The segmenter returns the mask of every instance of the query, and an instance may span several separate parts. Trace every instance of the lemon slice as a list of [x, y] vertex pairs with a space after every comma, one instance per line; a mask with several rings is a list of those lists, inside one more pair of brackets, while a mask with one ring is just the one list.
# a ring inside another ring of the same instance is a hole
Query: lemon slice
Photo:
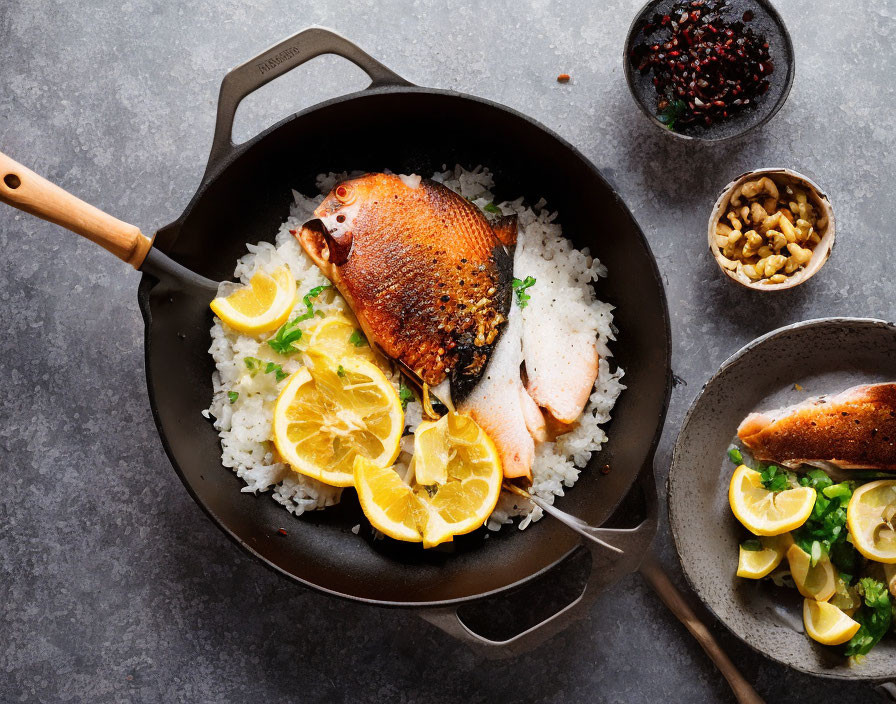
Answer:
[[860, 486], [854, 491], [847, 508], [847, 525], [855, 546], [862, 555], [871, 560], [891, 564], [896, 563], [896, 480], [879, 480]]
[[359, 356], [372, 362], [383, 369], [388, 369], [388, 361], [368, 344], [357, 346], [351, 342], [352, 335], [359, 330], [359, 325], [343, 315], [336, 314], [327, 316], [315, 325], [309, 339], [309, 347], [321, 351], [334, 358], [340, 358], [346, 356]]
[[393, 463], [399, 452], [399, 443], [404, 427], [404, 418], [399, 398], [392, 384], [374, 364], [356, 357], [337, 360], [319, 354], [313, 356], [311, 365], [301, 369], [290, 377], [275, 403], [273, 423], [273, 438], [278, 452], [296, 471], [334, 486], [351, 486], [354, 480], [353, 469], [355, 457], [360, 456], [381, 467], [387, 467]]
[[[423, 537], [424, 548], [452, 540], [453, 536], [467, 533], [482, 525], [494, 509], [500, 494], [503, 473], [497, 449], [487, 434], [471, 418], [451, 411], [433, 424], [427, 424], [415, 439], [414, 463], [418, 486], [417, 493], [425, 496], [432, 512]], [[423, 467], [422, 473], [417, 469]]]
[[829, 603], [808, 598], [803, 601], [803, 620], [806, 632], [813, 640], [826, 645], [837, 645], [842, 644], [850, 640], [860, 628], [860, 624], [838, 608]]
[[297, 300], [297, 289], [295, 280], [288, 267], [284, 266], [277, 269], [270, 275], [260, 270], [253, 275], [248, 285], [241, 287], [226, 297], [216, 297], [209, 306], [215, 314], [230, 327], [242, 333], [255, 334], [275, 330], [285, 323]]
[[748, 550], [740, 546], [739, 551], [739, 559], [737, 576], [752, 579], [761, 579], [773, 571], [782, 561], [788, 549], [794, 542], [789, 532], [778, 536], [764, 536], [759, 539], [762, 546], [762, 550]]
[[771, 536], [783, 534], [797, 528], [807, 520], [812, 511], [816, 497], [815, 490], [810, 487], [801, 487], [778, 492], [767, 491], [762, 485], [760, 473], [742, 465], [734, 471], [729, 487], [729, 503], [734, 514], [743, 525], [754, 534], [761, 536]]
[[815, 566], [811, 566], [811, 556], [794, 543], [786, 553], [792, 577], [800, 593], [805, 597], [818, 601], [826, 601], [833, 596], [837, 588], [837, 576], [836, 571], [827, 555], [819, 559]]
[[429, 509], [425, 501], [414, 492], [411, 487], [405, 484], [393, 468], [380, 466], [361, 456], [357, 456], [354, 461], [354, 482], [363, 512], [373, 526], [385, 534], [395, 539], [410, 542], [421, 542], [430, 514]]
[[[472, 419], [456, 413], [449, 413], [437, 422], [423, 425], [420, 439], [415, 436], [414, 469], [422, 462], [427, 467], [412, 487], [405, 483], [392, 468], [384, 468], [362, 458], [354, 461], [354, 481], [362, 508], [373, 526], [393, 538], [413, 542], [422, 542], [425, 549], [452, 540], [454, 536], [469, 532], [482, 525], [494, 509], [501, 489], [502, 473], [499, 457], [492, 441]], [[426, 484], [418, 483], [421, 476], [426, 480]]]

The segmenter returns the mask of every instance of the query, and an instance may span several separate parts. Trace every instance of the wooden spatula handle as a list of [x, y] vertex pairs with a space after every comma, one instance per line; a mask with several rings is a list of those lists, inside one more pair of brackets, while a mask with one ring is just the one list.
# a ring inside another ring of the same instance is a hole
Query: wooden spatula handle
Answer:
[[640, 572], [664, 603], [695, 638], [728, 682], [739, 704], [765, 704], [763, 700], [736, 667], [707, 628], [690, 607], [682, 595], [670, 580], [652, 552], [648, 552], [640, 567]]
[[0, 152], [0, 200], [14, 207], [66, 228], [100, 245], [134, 267], [139, 268], [152, 245], [152, 240], [144, 235], [136, 226], [124, 222], [88, 204], [30, 170], [4, 154]]

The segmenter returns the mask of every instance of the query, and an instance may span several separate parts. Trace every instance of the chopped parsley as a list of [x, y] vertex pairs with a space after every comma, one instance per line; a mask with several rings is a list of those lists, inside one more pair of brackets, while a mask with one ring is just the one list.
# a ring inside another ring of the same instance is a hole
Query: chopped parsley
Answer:
[[484, 211], [492, 214], [503, 215], [503, 211], [493, 202], [491, 202], [482, 207]]
[[728, 457], [731, 462], [735, 464], [739, 465], [743, 464], [743, 456], [739, 448], [732, 446], [728, 451]]
[[289, 376], [282, 368], [281, 365], [273, 362], [266, 362], [255, 357], [245, 357], [244, 362], [252, 377], [254, 377], [258, 371], [262, 371], [266, 374], [274, 373], [278, 382]]
[[764, 548], [761, 543], [758, 539], [748, 539], [741, 543], [740, 547], [748, 551], [760, 551]]
[[230, 404], [234, 404], [236, 402], [239, 397], [239, 392], [229, 391], [227, 394]]
[[276, 377], [276, 381], [279, 382], [288, 377], [290, 375], [283, 371], [282, 366], [273, 362], [267, 362], [264, 370], [266, 374], [274, 373]]
[[861, 624], [859, 629], [846, 646], [845, 655], [861, 659], [879, 642], [890, 626], [892, 618], [892, 607], [886, 584], [867, 577], [859, 581], [858, 589], [863, 596], [864, 604], [852, 618]]
[[300, 350], [292, 344], [301, 340], [303, 332], [298, 326], [302, 321], [301, 317], [297, 317], [291, 321], [287, 322], [279, 329], [274, 337], [266, 342], [276, 353], [286, 356], [293, 354]]
[[526, 308], [531, 296], [525, 291], [536, 283], [536, 279], [531, 276], [527, 276], [524, 280], [513, 278], [512, 283], [512, 288], [516, 295], [517, 302], [520, 308]]
[[794, 539], [798, 546], [809, 554], [813, 567], [824, 555], [828, 555], [838, 571], [851, 575], [855, 573], [858, 566], [858, 555], [853, 545], [849, 542], [846, 523], [847, 515], [847, 507], [855, 486], [853, 482], [848, 481], [835, 484], [823, 470], [813, 469], [799, 479], [800, 486], [815, 488], [816, 492], [816, 500], [811, 514], [804, 524], [793, 532]]
[[399, 397], [403, 410], [407, 410], [408, 403], [416, 398], [412, 389], [404, 383], [402, 378], [399, 388]]
[[345, 378], [346, 374], [344, 367], [340, 364], [337, 368], [337, 375], [341, 378]]
[[[286, 323], [278, 330], [274, 337], [267, 341], [267, 344], [279, 354], [286, 356], [293, 354], [300, 350], [292, 344], [301, 340], [303, 333], [299, 326], [303, 322], [315, 316], [315, 312], [312, 301], [326, 289], [331, 288], [330, 283], [310, 289], [302, 298], [307, 311]], [[318, 315], [323, 316], [322, 311], [317, 311]]]
[[368, 342], [362, 331], [355, 329], [349, 338], [349, 342], [354, 346], [359, 348], [368, 345]]
[[792, 473], [775, 465], [769, 465], [761, 470], [761, 482], [766, 489], [773, 492], [779, 492], [790, 489], [792, 485], [791, 479], [795, 480], [795, 475]]

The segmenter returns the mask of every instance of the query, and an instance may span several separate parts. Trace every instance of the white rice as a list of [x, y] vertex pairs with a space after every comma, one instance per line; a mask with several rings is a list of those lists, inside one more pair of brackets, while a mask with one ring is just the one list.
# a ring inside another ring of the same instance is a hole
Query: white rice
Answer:
[[[514, 275], [520, 278], [530, 275], [564, 289], [563, 302], [555, 312], [569, 317], [578, 330], [594, 330], [600, 355], [599, 374], [582, 418], [572, 431], [537, 447], [530, 492], [551, 503], [576, 481], [582, 468], [607, 439], [602, 428], [624, 386], [620, 382], [623, 370], [610, 368], [608, 341], [615, 340], [611, 306], [596, 299], [591, 283], [606, 275], [606, 269], [585, 250], [574, 249], [543, 200], [529, 207], [521, 199], [497, 204], [504, 214], [517, 213], [520, 222]], [[342, 490], [293, 472], [287, 465], [275, 461], [270, 438], [274, 402], [283, 382], [277, 383], [274, 374], [249, 375], [243, 358], [254, 357], [280, 363], [284, 372], [292, 373], [301, 367], [300, 355], [280, 358], [263, 340], [235, 332], [215, 317], [210, 351], [215, 361], [213, 400], [209, 409], [221, 439], [223, 465], [232, 468], [245, 483], [244, 492], [270, 492], [274, 499], [295, 515], [338, 503]], [[301, 227], [332, 186], [350, 174], [329, 174], [317, 176], [318, 195], [308, 198], [295, 191], [289, 218], [279, 227], [274, 244], [247, 245], [248, 253], [238, 261], [233, 275], [244, 285], [259, 268], [269, 273], [286, 264], [299, 284], [300, 299], [292, 315], [305, 311], [300, 295], [327, 282], [290, 232]], [[480, 167], [470, 171], [459, 166], [431, 176], [482, 208], [493, 202], [491, 172]], [[520, 529], [541, 518], [541, 509], [505, 492], [486, 525], [493, 530], [521, 515]], [[317, 297], [314, 308], [326, 314], [337, 311], [352, 319], [350, 310], [339, 294], [330, 290]], [[423, 417], [419, 402], [410, 402], [406, 412], [406, 424], [413, 430]], [[412, 437], [404, 437], [397, 469], [402, 473], [409, 461]], [[231, 404], [228, 392], [240, 394]], [[229, 284], [222, 284], [222, 293], [226, 293]], [[536, 295], [537, 284], [529, 292]]]

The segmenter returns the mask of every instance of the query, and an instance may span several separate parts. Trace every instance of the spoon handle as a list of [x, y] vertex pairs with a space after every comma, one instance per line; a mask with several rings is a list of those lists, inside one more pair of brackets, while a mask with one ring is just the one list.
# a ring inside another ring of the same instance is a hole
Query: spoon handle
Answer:
[[81, 200], [0, 152], [0, 201], [36, 216], [64, 227], [100, 245], [134, 267], [139, 268], [151, 248], [152, 240], [144, 235], [137, 227], [124, 222]]
[[739, 704], [764, 704], [764, 701], [740, 672], [724, 651], [711, 633], [691, 608], [657, 561], [654, 554], [651, 550], [646, 555], [640, 567], [641, 574], [663, 602], [697, 640], [703, 649], [712, 660], [728, 682]]

